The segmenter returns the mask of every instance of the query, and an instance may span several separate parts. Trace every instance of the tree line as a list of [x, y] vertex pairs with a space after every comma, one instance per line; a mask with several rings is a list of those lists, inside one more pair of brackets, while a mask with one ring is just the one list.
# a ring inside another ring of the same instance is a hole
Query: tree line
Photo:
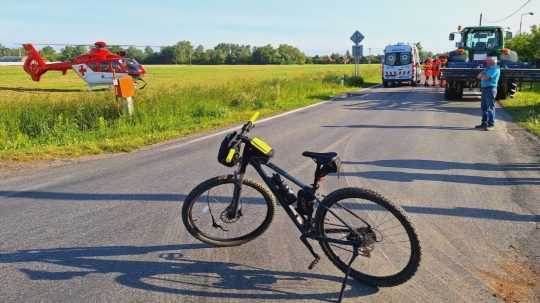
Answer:
[[531, 27], [531, 33], [523, 33], [507, 41], [506, 46], [507, 47], [517, 52], [519, 56], [520, 61], [532, 63], [540, 66], [540, 26], [536, 25]]
[[[352, 64], [354, 60], [348, 50], [345, 54], [334, 53], [330, 55], [322, 55], [308, 56], [296, 47], [284, 43], [275, 48], [269, 44], [264, 46], [256, 47], [245, 45], [229, 43], [221, 43], [212, 48], [206, 49], [201, 45], [194, 47], [190, 41], [180, 41], [174, 45], [162, 47], [158, 50], [148, 46], [144, 48], [131, 47], [110, 46], [110, 50], [115, 53], [125, 52], [126, 57], [133, 58], [144, 64], [193, 64], [197, 65], [250, 64], [264, 65], [269, 64], [283, 65], [294, 64]], [[50, 46], [45, 46], [39, 50], [42, 57], [48, 61], [66, 61], [88, 52], [88, 46], [66, 46], [58, 51]], [[21, 53], [19, 48], [10, 49], [0, 45], [0, 56], [17, 56]], [[360, 63], [380, 63], [380, 59], [377, 55], [361, 58]]]

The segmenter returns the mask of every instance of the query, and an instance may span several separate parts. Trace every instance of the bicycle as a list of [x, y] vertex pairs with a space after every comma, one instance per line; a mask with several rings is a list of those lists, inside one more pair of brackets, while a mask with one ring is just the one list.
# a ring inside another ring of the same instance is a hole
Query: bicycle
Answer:
[[[419, 266], [421, 258], [421, 248], [417, 233], [402, 209], [374, 191], [357, 188], [341, 188], [322, 198], [317, 192], [324, 177], [340, 171], [341, 161], [337, 153], [326, 153], [304, 152], [303, 156], [310, 158], [316, 163], [313, 183], [308, 186], [271, 162], [274, 152], [272, 148], [260, 138], [246, 136], [254, 127], [259, 114], [257, 112], [242, 128], [227, 135], [222, 142], [218, 154], [218, 162], [228, 167], [237, 167], [233, 174], [213, 178], [203, 182], [194, 188], [184, 202], [182, 212], [183, 223], [191, 235], [203, 242], [218, 247], [238, 246], [255, 239], [267, 230], [273, 220], [276, 199], [301, 233], [300, 240], [314, 257], [307, 269], [312, 270], [321, 259], [308, 240], [316, 240], [329, 260], [345, 274], [338, 301], [341, 302], [348, 278], [352, 276], [356, 280], [374, 286], [392, 287], [404, 283], [413, 277]], [[247, 166], [252, 166], [270, 190], [260, 184], [245, 177]], [[379, 266], [367, 264], [360, 269], [352, 265], [359, 256], [366, 261], [383, 261]], [[286, 184], [283, 177], [300, 188], [297, 194]], [[396, 264], [401, 255], [406, 255], [405, 262]], [[375, 219], [382, 219], [382, 223], [375, 224]], [[398, 227], [402, 234], [395, 233]], [[362, 216], [355, 211], [365, 212]], [[383, 233], [392, 231], [390, 235]], [[254, 225], [248, 229], [248, 224]]]

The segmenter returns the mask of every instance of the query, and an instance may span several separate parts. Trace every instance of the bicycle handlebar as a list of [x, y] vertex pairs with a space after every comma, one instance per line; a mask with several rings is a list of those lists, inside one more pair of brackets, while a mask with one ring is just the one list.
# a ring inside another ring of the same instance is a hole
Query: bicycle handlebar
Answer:
[[239, 137], [243, 136], [244, 134], [249, 132], [254, 126], [254, 124], [258, 118], [260, 114], [260, 112], [256, 112], [256, 113], [252, 115], [252, 116], [247, 123], [243, 126], [240, 135], [239, 133]]

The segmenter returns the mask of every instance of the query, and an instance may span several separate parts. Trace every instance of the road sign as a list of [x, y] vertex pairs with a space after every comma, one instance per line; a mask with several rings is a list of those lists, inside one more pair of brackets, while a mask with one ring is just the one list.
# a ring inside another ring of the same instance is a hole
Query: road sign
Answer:
[[357, 45], [352, 47], [352, 53], [353, 57], [357, 58], [362, 57], [363, 57], [363, 45]]
[[354, 32], [350, 39], [357, 45], [362, 42], [365, 37], [364, 36], [364, 35], [357, 30], [358, 31]]

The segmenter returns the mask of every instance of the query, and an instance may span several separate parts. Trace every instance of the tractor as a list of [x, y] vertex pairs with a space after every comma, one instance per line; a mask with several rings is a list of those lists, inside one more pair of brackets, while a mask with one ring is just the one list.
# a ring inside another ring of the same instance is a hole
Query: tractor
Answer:
[[523, 62], [519, 62], [519, 58], [516, 52], [505, 47], [505, 40], [512, 39], [512, 33], [505, 31], [502, 27], [494, 26], [478, 26], [472, 27], [458, 28], [458, 32], [454, 32], [449, 35], [449, 41], [457, 41], [456, 44], [457, 49], [448, 53], [448, 63], [446, 67], [442, 68], [442, 79], [446, 80], [445, 98], [449, 100], [462, 100], [464, 88], [474, 89], [479, 87], [479, 81], [476, 76], [484, 69], [485, 60], [489, 57], [497, 57], [501, 70], [501, 76], [498, 87], [497, 99], [505, 99], [514, 95], [521, 84], [527, 82], [540, 82], [540, 69], [537, 69], [535, 65]]

